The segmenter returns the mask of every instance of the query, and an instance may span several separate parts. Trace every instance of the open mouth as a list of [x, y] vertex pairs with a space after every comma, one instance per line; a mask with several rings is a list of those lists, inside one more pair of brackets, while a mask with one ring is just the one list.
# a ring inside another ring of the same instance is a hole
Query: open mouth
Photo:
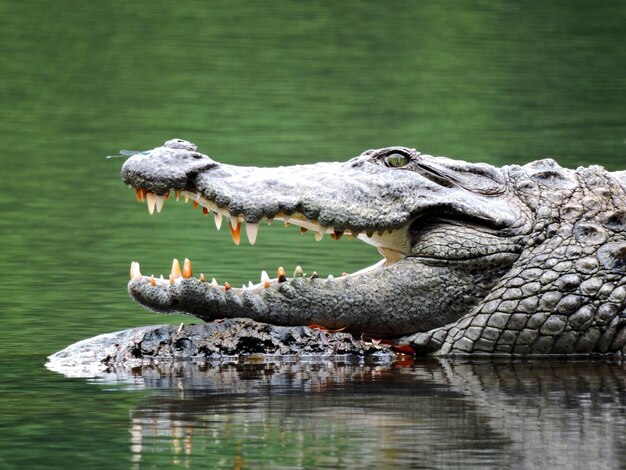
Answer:
[[[243, 230], [248, 241], [252, 246], [256, 243], [260, 226], [278, 221], [286, 227], [293, 225], [300, 227], [301, 233], [313, 232], [316, 241], [320, 241], [327, 235], [333, 240], [357, 238], [376, 247], [383, 257], [379, 262], [353, 273], [344, 273], [337, 277], [329, 274], [328, 279], [342, 284], [351, 282], [372, 271], [393, 265], [406, 257], [409, 253], [408, 226], [393, 230], [384, 230], [372, 232], [358, 232], [349, 228], [340, 231], [330, 227], [322, 227], [317, 220], [307, 218], [304, 214], [297, 212], [289, 214], [279, 211], [274, 214], [264, 216], [257, 222], [246, 222], [245, 214], [233, 215], [227, 206], [221, 207], [213, 200], [198, 192], [175, 190], [173, 199], [187, 203], [191, 202], [195, 209], [201, 208], [204, 215], [213, 217], [216, 228], [220, 231], [227, 223], [233, 242], [238, 246], [241, 242]], [[207, 282], [215, 288], [258, 291], [278, 286], [282, 283], [298, 278], [319, 279], [317, 272], [306, 273], [297, 265], [292, 276], [288, 277], [283, 267], [278, 267], [276, 275], [272, 277], [265, 271], [261, 271], [259, 283], [250, 281], [239, 289], [233, 287], [227, 281], [220, 285], [215, 278], [210, 279], [203, 273], [196, 277], [199, 282]], [[185, 258], [182, 268], [178, 260], [174, 259], [168, 277], [150, 275], [149, 281], [152, 286], [173, 286], [185, 279], [190, 279], [194, 277], [191, 261]], [[146, 203], [150, 214], [160, 213], [164, 207], [165, 201], [171, 199], [171, 191], [162, 195], [158, 195], [143, 188], [134, 188], [138, 203]], [[132, 261], [130, 271], [130, 280], [139, 282], [146, 277], [141, 274], [139, 262]]]

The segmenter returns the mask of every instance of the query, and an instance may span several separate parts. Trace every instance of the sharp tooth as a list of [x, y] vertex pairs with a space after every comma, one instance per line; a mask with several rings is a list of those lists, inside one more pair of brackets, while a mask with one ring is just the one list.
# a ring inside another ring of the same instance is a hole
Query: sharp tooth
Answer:
[[302, 232], [300, 233], [304, 235], [308, 230], [307, 228], [303, 227], [301, 227], [300, 231]]
[[324, 235], [324, 232], [316, 232], [315, 234], [315, 238], [317, 242], [321, 241]]
[[216, 287], [220, 286], [219, 285], [216, 279], [212, 277], [211, 286]]
[[334, 276], [331, 274], [329, 274], [327, 278], [328, 281], [330, 281], [334, 280]]
[[230, 290], [231, 288], [231, 287], [230, 283], [226, 282], [224, 284], [224, 289], [226, 290]]
[[277, 271], [277, 278], [279, 283], [285, 282], [286, 281], [286, 277], [284, 268], [283, 267], [279, 267]]
[[173, 274], [171, 274], [170, 273], [169, 278], [170, 285], [174, 285], [175, 283], [175, 279]]
[[247, 287], [249, 288], [253, 288], [254, 286], [252, 282], [250, 280]]
[[199, 279], [202, 282], [206, 282], [206, 279], [203, 273], [201, 273]]
[[343, 272], [342, 275], [342, 277], [348, 276], [348, 273], [347, 272]]
[[185, 203], [188, 203], [189, 201], [189, 197], [186, 193], [185, 195]]
[[218, 209], [217, 208], [217, 212], [214, 212], [214, 216], [215, 224], [218, 231], [219, 229], [220, 231], [221, 227], [223, 216], [222, 212]]
[[195, 199], [193, 202], [192, 200], [193, 208], [196, 209], [197, 209], [199, 204], [198, 203]]
[[254, 245], [256, 241], [258, 233], [259, 225], [258, 223], [247, 223], [245, 227], [246, 227], [246, 232], [248, 240], [251, 245]]
[[142, 276], [141, 272], [140, 271], [140, 266], [139, 262], [136, 262], [135, 267], [135, 280], [141, 280]]
[[263, 282], [263, 287], [265, 288], [269, 288], [270, 286], [270, 282], [271, 281], [267, 280]]
[[206, 207], [203, 207], [203, 215], [206, 216], [208, 215], [209, 211]]
[[270, 279], [266, 271], [262, 271], [261, 276], [261, 282], [264, 283], [267, 281], [268, 283], [270, 280]]
[[246, 285], [244, 284], [242, 284], [242, 289], [246, 289]]
[[311, 275], [310, 279], [315, 279], [319, 278], [319, 276], [317, 272], [315, 270]]
[[178, 259], [174, 258], [172, 264], [171, 273], [170, 277], [173, 276], [176, 278], [182, 277], [182, 275], [180, 265]]
[[164, 278], [162, 274], [161, 274], [159, 279], [162, 281], [164, 280]]
[[192, 268], [191, 263], [189, 259], [185, 258], [182, 271], [182, 277], [187, 279], [192, 277]]
[[153, 214], [156, 203], [156, 194], [149, 192], [148, 192], [146, 196], [148, 207], [149, 212], [151, 216]]
[[156, 207], [157, 213], [160, 213], [164, 204], [166, 197], [165, 195], [155, 195], [156, 201]]
[[130, 279], [133, 280], [137, 281], [141, 280], [142, 276], [141, 272], [140, 271], [140, 264], [137, 262], [132, 261], [131, 265], [130, 274]]
[[178, 190], [176, 190], [175, 193], [176, 201], [179, 201], [180, 199], [180, 198], [182, 191]]
[[299, 277], [303, 277], [304, 275], [303, 271], [301, 267], [302, 266], [297, 266], [295, 269], [293, 277], [295, 278]]
[[335, 240], [339, 240], [343, 235], [343, 232], [341, 231], [334, 231], [331, 235], [331, 239]]
[[152, 286], [156, 286], [156, 281], [154, 277], [154, 275], [151, 275], [150, 279], [150, 283]]
[[240, 235], [241, 225], [237, 220], [235, 217], [235, 222], [236, 226], [234, 228], [233, 225], [233, 219], [231, 215], [230, 223], [229, 224], [232, 237], [235, 244], [235, 245], [239, 245], [240, 243]]
[[139, 203], [141, 203], [143, 202], [145, 198], [144, 197], [143, 192], [141, 188], [137, 188], [135, 189], [136, 193], [136, 197]]
[[273, 221], [273, 218], [267, 218], [267, 222], [268, 226], [271, 226]]

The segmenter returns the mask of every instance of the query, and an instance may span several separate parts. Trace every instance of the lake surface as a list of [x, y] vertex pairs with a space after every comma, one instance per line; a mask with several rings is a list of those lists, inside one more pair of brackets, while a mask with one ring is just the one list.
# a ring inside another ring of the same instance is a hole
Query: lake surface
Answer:
[[626, 169], [626, 7], [622, 1], [475, 2], [461, 6], [456, 2], [244, 2], [58, 2], [0, 0], [0, 162], [5, 188], [0, 194], [0, 263], [4, 274], [0, 287], [0, 375], [0, 468], [135, 468], [197, 465], [218, 468], [452, 467], [501, 468], [625, 468], [626, 370], [623, 364], [588, 361], [475, 361], [422, 359], [394, 365], [291, 364], [194, 368], [190, 365], [129, 372], [97, 379], [70, 379], [44, 369], [46, 356], [82, 338], [139, 325], [190, 320], [181, 316], [158, 317], [134, 305], [125, 291], [130, 262], [137, 259], [145, 272], [167, 272], [173, 257], [193, 259], [195, 270], [236, 285], [259, 278], [260, 271], [299, 265], [324, 275], [355, 271], [378, 260], [376, 251], [354, 240], [315, 242], [311, 234], [301, 236], [296, 228], [262, 227], [256, 246], [234, 246], [227, 231], [217, 232], [211, 222], [186, 205], [167, 204], [162, 215], [151, 217], [119, 179], [120, 159], [105, 159], [123, 149], [144, 150], [177, 136], [197, 143], [202, 152], [227, 163], [265, 166], [347, 159], [370, 148], [404, 144], [430, 154], [503, 165], [552, 156], [565, 166], [600, 164], [611, 170]]

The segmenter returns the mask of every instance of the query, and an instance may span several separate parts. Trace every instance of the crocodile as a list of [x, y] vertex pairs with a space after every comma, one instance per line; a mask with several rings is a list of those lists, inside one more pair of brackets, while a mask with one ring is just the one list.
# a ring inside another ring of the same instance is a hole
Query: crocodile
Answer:
[[132, 261], [128, 291], [138, 304], [158, 313], [185, 313], [207, 321], [228, 318], [244, 318], [279, 326], [316, 325], [390, 343], [418, 354], [510, 354], [521, 355], [625, 353], [626, 345], [626, 171], [610, 172], [599, 166], [565, 169], [549, 158], [522, 165], [495, 166], [427, 155], [412, 148], [398, 146], [369, 150], [346, 161], [264, 168], [223, 164], [198, 151], [196, 144], [176, 138], [154, 149], [132, 155], [121, 168], [122, 181], [135, 190], [139, 202], [147, 202], [149, 213], [160, 212], [170, 194], [192, 200], [206, 215], [213, 214], [217, 228], [227, 223], [235, 243], [240, 244], [242, 228], [251, 244], [255, 244], [260, 223], [280, 220], [314, 232], [317, 239], [324, 237], [358, 239], [377, 248], [382, 260], [357, 272], [322, 278], [315, 273], [306, 276], [299, 267], [290, 278], [281, 267], [274, 278], [263, 271], [260, 282], [239, 288], [194, 276], [189, 259], [181, 266], [175, 259], [169, 277], [142, 276], [139, 263]]

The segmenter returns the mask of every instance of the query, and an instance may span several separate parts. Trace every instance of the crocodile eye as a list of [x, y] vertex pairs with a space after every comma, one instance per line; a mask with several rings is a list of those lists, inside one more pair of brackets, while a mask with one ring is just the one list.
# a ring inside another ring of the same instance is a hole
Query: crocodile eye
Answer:
[[385, 157], [385, 163], [387, 166], [396, 168], [406, 166], [409, 162], [409, 156], [399, 153], [391, 153]]

